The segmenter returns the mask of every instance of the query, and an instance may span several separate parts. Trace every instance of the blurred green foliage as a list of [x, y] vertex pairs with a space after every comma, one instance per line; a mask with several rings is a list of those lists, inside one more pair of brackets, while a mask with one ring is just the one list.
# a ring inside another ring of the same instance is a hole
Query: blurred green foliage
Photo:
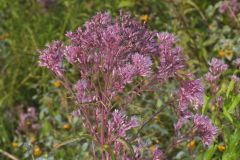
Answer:
[[[98, 12], [107, 11], [116, 16], [120, 9], [130, 11], [140, 21], [148, 24], [151, 29], [172, 32], [179, 37], [179, 43], [184, 49], [184, 53], [188, 60], [188, 69], [200, 77], [207, 72], [208, 67], [207, 63], [213, 57], [219, 57], [225, 60], [230, 66], [230, 72], [222, 79], [220, 92], [218, 94], [224, 97], [224, 106], [222, 110], [214, 109], [209, 100], [211, 95], [206, 94], [205, 104], [203, 108], [203, 113], [208, 114], [219, 128], [220, 136], [210, 148], [204, 148], [198, 140], [194, 149], [189, 149], [186, 144], [169, 152], [169, 158], [173, 159], [236, 160], [240, 157], [240, 131], [239, 114], [240, 95], [233, 94], [234, 85], [228, 76], [235, 72], [231, 67], [232, 60], [240, 55], [240, 25], [240, 15], [233, 21], [228, 16], [219, 14], [218, 9], [220, 1], [214, 0], [118, 0], [58, 0], [50, 7], [46, 9], [35, 0], [0, 0], [0, 126], [0, 151], [6, 151], [22, 159], [63, 159], [92, 159], [89, 150], [90, 143], [86, 137], [55, 150], [53, 148], [66, 141], [83, 136], [85, 132], [80, 120], [69, 115], [73, 108], [68, 96], [61, 85], [56, 85], [57, 80], [45, 70], [38, 67], [38, 49], [44, 47], [46, 43], [56, 39], [65, 40], [64, 34], [70, 30], [75, 30], [78, 26], [82, 26], [89, 18]], [[171, 104], [166, 104], [165, 90], [173, 90], [174, 86], [170, 85], [155, 93], [143, 95], [133, 102], [129, 109], [129, 113], [140, 115], [142, 122], [146, 121], [159, 109], [163, 110], [160, 114], [156, 115], [140, 133], [143, 138], [152, 146], [157, 145], [165, 147], [174, 133], [174, 129], [172, 125], [176, 120], [171, 111]], [[29, 106], [34, 106], [39, 114], [38, 119], [41, 129], [37, 135], [25, 135], [16, 131], [20, 114], [24, 112]], [[224, 145], [224, 149], [219, 149], [219, 145]], [[7, 158], [0, 154], [0, 159]], [[41, 152], [35, 148], [40, 147]]]

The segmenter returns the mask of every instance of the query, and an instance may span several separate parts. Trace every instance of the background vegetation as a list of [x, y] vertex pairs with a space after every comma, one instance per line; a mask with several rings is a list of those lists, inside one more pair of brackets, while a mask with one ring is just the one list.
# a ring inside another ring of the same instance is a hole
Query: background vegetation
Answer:
[[[214, 56], [222, 59], [231, 67], [221, 78], [219, 94], [223, 97], [223, 108], [218, 108], [209, 101], [214, 98], [206, 88], [205, 104], [202, 112], [209, 115], [219, 129], [220, 135], [210, 148], [206, 148], [197, 140], [186, 142], [181, 146], [169, 152], [168, 159], [216, 159], [235, 160], [240, 159], [240, 94], [234, 92], [234, 83], [230, 76], [234, 73], [240, 73], [232, 64], [233, 60], [240, 56], [240, 14], [233, 18], [219, 12], [219, 8], [221, 1], [215, 0], [115, 0], [55, 0], [45, 5], [44, 1], [28, 0], [0, 0], [0, 100], [0, 153], [0, 159], [7, 159], [4, 153], [9, 153], [21, 159], [81, 159], [92, 158], [88, 150], [89, 142], [85, 137], [80, 141], [59, 147], [64, 143], [86, 133], [85, 132], [80, 120], [69, 115], [72, 111], [67, 95], [60, 82], [47, 71], [38, 66], [38, 49], [44, 47], [46, 43], [56, 39], [65, 40], [64, 34], [70, 30], [74, 30], [99, 11], [109, 11], [113, 15], [117, 15], [120, 9], [129, 11], [143, 23], [147, 23], [152, 30], [173, 32], [179, 39], [179, 43], [184, 49], [184, 53], [188, 60], [188, 69], [201, 78], [208, 70], [208, 62]], [[154, 148], [156, 144], [163, 148], [173, 134], [173, 124], [176, 120], [171, 114], [171, 108], [164, 104], [164, 93], [154, 93], [139, 97], [130, 110], [130, 114], [145, 113], [141, 117], [143, 123], [160, 108], [164, 108], [162, 113], [155, 116], [142, 131], [141, 134], [150, 146]], [[21, 115], [27, 112], [29, 107], [35, 107], [37, 119], [33, 123], [39, 124], [39, 129], [36, 133], [29, 130], [22, 132], [18, 130]], [[154, 102], [151, 97], [157, 97]]]

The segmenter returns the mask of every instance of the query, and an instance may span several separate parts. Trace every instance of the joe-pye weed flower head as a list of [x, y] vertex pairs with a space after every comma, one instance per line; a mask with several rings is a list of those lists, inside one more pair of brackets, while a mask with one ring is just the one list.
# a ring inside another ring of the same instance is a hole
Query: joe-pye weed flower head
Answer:
[[[108, 12], [96, 14], [92, 19], [85, 23], [84, 27], [76, 29], [76, 32], [68, 32], [66, 35], [70, 41], [69, 45], [62, 42], [56, 41], [40, 52], [40, 66], [45, 67], [52, 71], [62, 82], [65, 87], [72, 93], [79, 108], [75, 109], [74, 115], [81, 115], [85, 126], [98, 143], [99, 147], [110, 146], [114, 149], [114, 154], [119, 157], [126, 157], [122, 149], [119, 139], [123, 139], [128, 140], [127, 131], [137, 127], [140, 125], [136, 117], [127, 118], [126, 113], [126, 107], [132, 101], [134, 97], [154, 86], [159, 87], [159, 84], [165, 84], [169, 78], [178, 77], [178, 72], [186, 67], [182, 49], [176, 44], [177, 40], [175, 36], [167, 32], [160, 33], [148, 30], [145, 24], [142, 24], [130, 16], [130, 14], [121, 12], [117, 18], [113, 19]], [[187, 74], [183, 83], [183, 87], [179, 91], [180, 95], [180, 99], [179, 103], [184, 107], [188, 107], [192, 106], [196, 109], [202, 105], [203, 101], [202, 95], [203, 89], [200, 80], [188, 80]], [[129, 92], [129, 96], [117, 104], [118, 110], [114, 105], [115, 99], [120, 93], [124, 93], [126, 85], [138, 84], [138, 89], [134, 89]], [[67, 69], [62, 66], [67, 63], [72, 64], [79, 74], [78, 78], [75, 82], [68, 79], [66, 75]], [[109, 153], [103, 150], [102, 155], [102, 159], [109, 157]], [[159, 152], [154, 153], [154, 157], [161, 157]], [[140, 160], [142, 155], [135, 153]], [[160, 63], [152, 63], [156, 61]]]
[[199, 115], [195, 114], [197, 115], [194, 115], [193, 119], [194, 127], [196, 127], [196, 131], [199, 136], [200, 136], [202, 140], [205, 145], [210, 145], [212, 142], [215, 135], [216, 137], [217, 131], [217, 129], [209, 119], [207, 116], [203, 116]]

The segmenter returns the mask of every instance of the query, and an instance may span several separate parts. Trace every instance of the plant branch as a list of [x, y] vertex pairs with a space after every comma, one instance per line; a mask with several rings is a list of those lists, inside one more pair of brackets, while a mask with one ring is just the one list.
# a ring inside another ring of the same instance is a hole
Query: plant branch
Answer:
[[138, 131], [136, 135], [133, 137], [133, 139], [134, 141], [146, 125], [152, 121], [155, 117], [163, 111], [163, 107], [161, 107], [158, 111], [153, 114], [148, 120], [143, 123], [141, 127]]
[[2, 150], [3, 149], [0, 149], [0, 153], [1, 153], [5, 156], [12, 160], [20, 160], [18, 158], [7, 152]]

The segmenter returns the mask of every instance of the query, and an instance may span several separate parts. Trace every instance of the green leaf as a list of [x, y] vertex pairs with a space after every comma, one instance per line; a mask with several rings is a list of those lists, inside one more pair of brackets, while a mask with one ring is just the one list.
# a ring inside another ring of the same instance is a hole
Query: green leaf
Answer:
[[205, 19], [206, 21], [206, 18], [202, 11], [201, 10], [198, 6], [197, 4], [190, 0], [189, 0], [185, 2], [191, 6], [196, 9], [204, 21]]
[[232, 113], [236, 107], [240, 104], [240, 94], [238, 94], [233, 100], [231, 104], [228, 109], [228, 112]]
[[68, 140], [58, 144], [53, 148], [53, 151], [58, 149], [63, 146], [73, 143], [78, 142], [76, 141], [80, 141], [84, 139], [85, 141], [85, 139], [94, 140], [94, 139], [91, 135], [87, 134], [83, 134], [79, 136], [79, 137], [71, 139]]
[[230, 92], [233, 90], [235, 82], [233, 81], [235, 80], [231, 80], [231, 81], [228, 87], [226, 94], [227, 97], [229, 97]]
[[211, 98], [206, 95], [204, 95], [204, 103], [202, 109], [202, 114], [204, 114], [208, 106], [208, 103], [210, 99]]
[[225, 107], [223, 107], [223, 114], [227, 120], [228, 119], [232, 124], [233, 122], [233, 120], [231, 116], [228, 111], [227, 111]]
[[134, 6], [134, 2], [129, 0], [124, 0], [119, 3], [119, 8], [121, 8], [128, 7], [126, 8], [130, 7], [133, 7]]
[[217, 148], [217, 146], [216, 145], [212, 145], [205, 153], [204, 155], [204, 159], [202, 160], [210, 160], [215, 152]]
[[[229, 143], [225, 144], [227, 145], [227, 148], [222, 157], [222, 160], [228, 160], [240, 158], [238, 157], [240, 154], [239, 146], [240, 144], [240, 130], [238, 129], [236, 130], [235, 130], [234, 134], [231, 135], [229, 139], [229, 141], [225, 140], [225, 141]], [[226, 136], [225, 138], [227, 138]]]
[[224, 93], [225, 91], [226, 93], [226, 87], [227, 87], [225, 83], [222, 83], [220, 90], [217, 92], [217, 96], [218, 96]]

